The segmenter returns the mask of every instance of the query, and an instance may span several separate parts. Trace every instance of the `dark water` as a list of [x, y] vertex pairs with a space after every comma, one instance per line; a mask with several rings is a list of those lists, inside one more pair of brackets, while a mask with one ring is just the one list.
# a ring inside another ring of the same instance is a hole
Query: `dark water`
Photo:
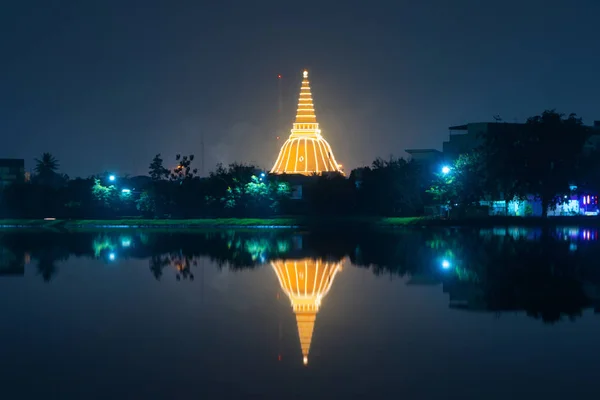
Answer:
[[598, 398], [600, 371], [600, 247], [597, 231], [572, 228], [545, 230], [500, 228], [491, 230], [421, 230], [389, 232], [306, 232], [272, 231], [192, 233], [162, 233], [113, 231], [101, 233], [0, 233], [0, 399], [100, 399], [314, 398], [417, 399]]

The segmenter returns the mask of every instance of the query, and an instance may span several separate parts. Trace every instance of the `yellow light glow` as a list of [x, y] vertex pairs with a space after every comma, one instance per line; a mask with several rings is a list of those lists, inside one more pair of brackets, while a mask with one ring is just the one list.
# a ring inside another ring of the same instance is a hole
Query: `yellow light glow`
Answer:
[[290, 300], [293, 311], [296, 317], [298, 331], [302, 352], [304, 365], [307, 365], [316, 317], [323, 300], [328, 293], [338, 272], [342, 271], [342, 262], [327, 262], [308, 258], [300, 260], [282, 260], [270, 262], [275, 272], [281, 287]]
[[309, 73], [305, 70], [303, 74], [303, 78], [296, 117], [290, 136], [283, 144], [276, 160], [270, 172], [276, 174], [296, 174], [311, 175], [315, 173], [320, 174], [324, 172], [336, 172], [343, 173], [340, 166], [335, 159], [330, 145], [321, 135], [307, 78]]

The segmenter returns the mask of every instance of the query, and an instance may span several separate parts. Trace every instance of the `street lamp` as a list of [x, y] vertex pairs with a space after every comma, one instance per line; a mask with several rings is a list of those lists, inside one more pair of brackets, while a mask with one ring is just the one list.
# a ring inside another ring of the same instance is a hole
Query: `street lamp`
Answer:
[[114, 182], [116, 179], [115, 175], [111, 175], [113, 174], [109, 175], [109, 180], [110, 182]]
[[441, 172], [445, 175], [447, 175], [451, 170], [449, 166], [443, 166], [441, 170]]

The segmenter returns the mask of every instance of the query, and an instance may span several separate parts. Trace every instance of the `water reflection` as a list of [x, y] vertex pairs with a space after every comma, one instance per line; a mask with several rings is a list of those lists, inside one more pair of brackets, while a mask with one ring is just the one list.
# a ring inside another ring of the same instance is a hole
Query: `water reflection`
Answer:
[[163, 274], [163, 269], [166, 267], [170, 267], [175, 271], [177, 280], [187, 280], [194, 281], [194, 275], [192, 271], [192, 266], [198, 266], [198, 260], [199, 259], [187, 256], [179, 252], [180, 253], [175, 253], [160, 255], [152, 255], [150, 261], [150, 269], [152, 273], [157, 280], [160, 280]]
[[410, 286], [439, 285], [449, 298], [448, 303], [451, 310], [488, 312], [498, 315], [508, 312], [524, 311], [530, 316], [548, 323], [577, 318], [588, 307], [600, 312], [600, 270], [595, 266], [600, 253], [597, 229], [563, 227], [555, 229], [500, 227], [492, 229], [472, 230], [467, 229], [415, 230], [388, 232], [348, 232], [336, 234], [313, 232], [267, 231], [182, 233], [121, 232], [83, 233], [14, 232], [0, 234], [0, 276], [24, 276], [29, 268], [33, 267], [42, 280], [51, 284], [60, 275], [60, 265], [70, 257], [85, 257], [102, 261], [106, 266], [117, 267], [127, 259], [147, 260], [150, 272], [156, 280], [170, 279], [193, 282], [198, 265], [208, 258], [222, 268], [237, 270], [271, 265], [296, 314], [304, 356], [308, 357], [311, 334], [320, 304], [341, 268], [341, 260], [347, 256], [355, 267], [367, 268], [376, 275], [404, 278]]
[[[121, 231], [69, 233], [0, 232], [0, 300], [3, 325], [0, 335], [0, 359], [7, 360], [0, 369], [0, 398], [43, 398], [51, 389], [55, 398], [279, 398], [283, 392], [286, 398], [515, 398], [514, 387], [529, 387], [529, 397], [585, 398], [582, 388], [595, 390], [597, 381], [600, 321], [591, 310], [600, 311], [600, 246], [593, 229], [569, 227], [557, 229], [500, 228], [493, 230], [455, 229], [429, 229], [365, 232], [222, 231], [212, 232], [137, 232]], [[30, 385], [33, 372], [36, 384]]]
[[16, 254], [10, 249], [6, 247], [0, 247], [0, 276], [23, 276], [25, 272], [25, 265], [27, 258], [25, 254], [22, 257]]
[[304, 365], [308, 365], [308, 359], [316, 318], [322, 301], [332, 286], [337, 273], [342, 270], [342, 262], [330, 262], [308, 258], [299, 260], [275, 260], [270, 263], [276, 274], [283, 291], [288, 297], [295, 315], [302, 352]]

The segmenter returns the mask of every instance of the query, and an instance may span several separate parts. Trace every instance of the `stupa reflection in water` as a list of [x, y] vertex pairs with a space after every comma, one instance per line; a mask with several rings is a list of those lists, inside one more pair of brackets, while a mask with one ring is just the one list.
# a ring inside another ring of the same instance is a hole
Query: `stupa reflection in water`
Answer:
[[322, 301], [329, 291], [337, 273], [342, 270], [342, 261], [334, 262], [329, 262], [321, 260], [307, 258], [298, 260], [286, 260], [272, 261], [271, 264], [277, 276], [282, 289], [290, 299], [292, 308], [296, 316], [297, 325], [303, 357], [303, 363], [307, 365], [316, 317], [321, 305]]

